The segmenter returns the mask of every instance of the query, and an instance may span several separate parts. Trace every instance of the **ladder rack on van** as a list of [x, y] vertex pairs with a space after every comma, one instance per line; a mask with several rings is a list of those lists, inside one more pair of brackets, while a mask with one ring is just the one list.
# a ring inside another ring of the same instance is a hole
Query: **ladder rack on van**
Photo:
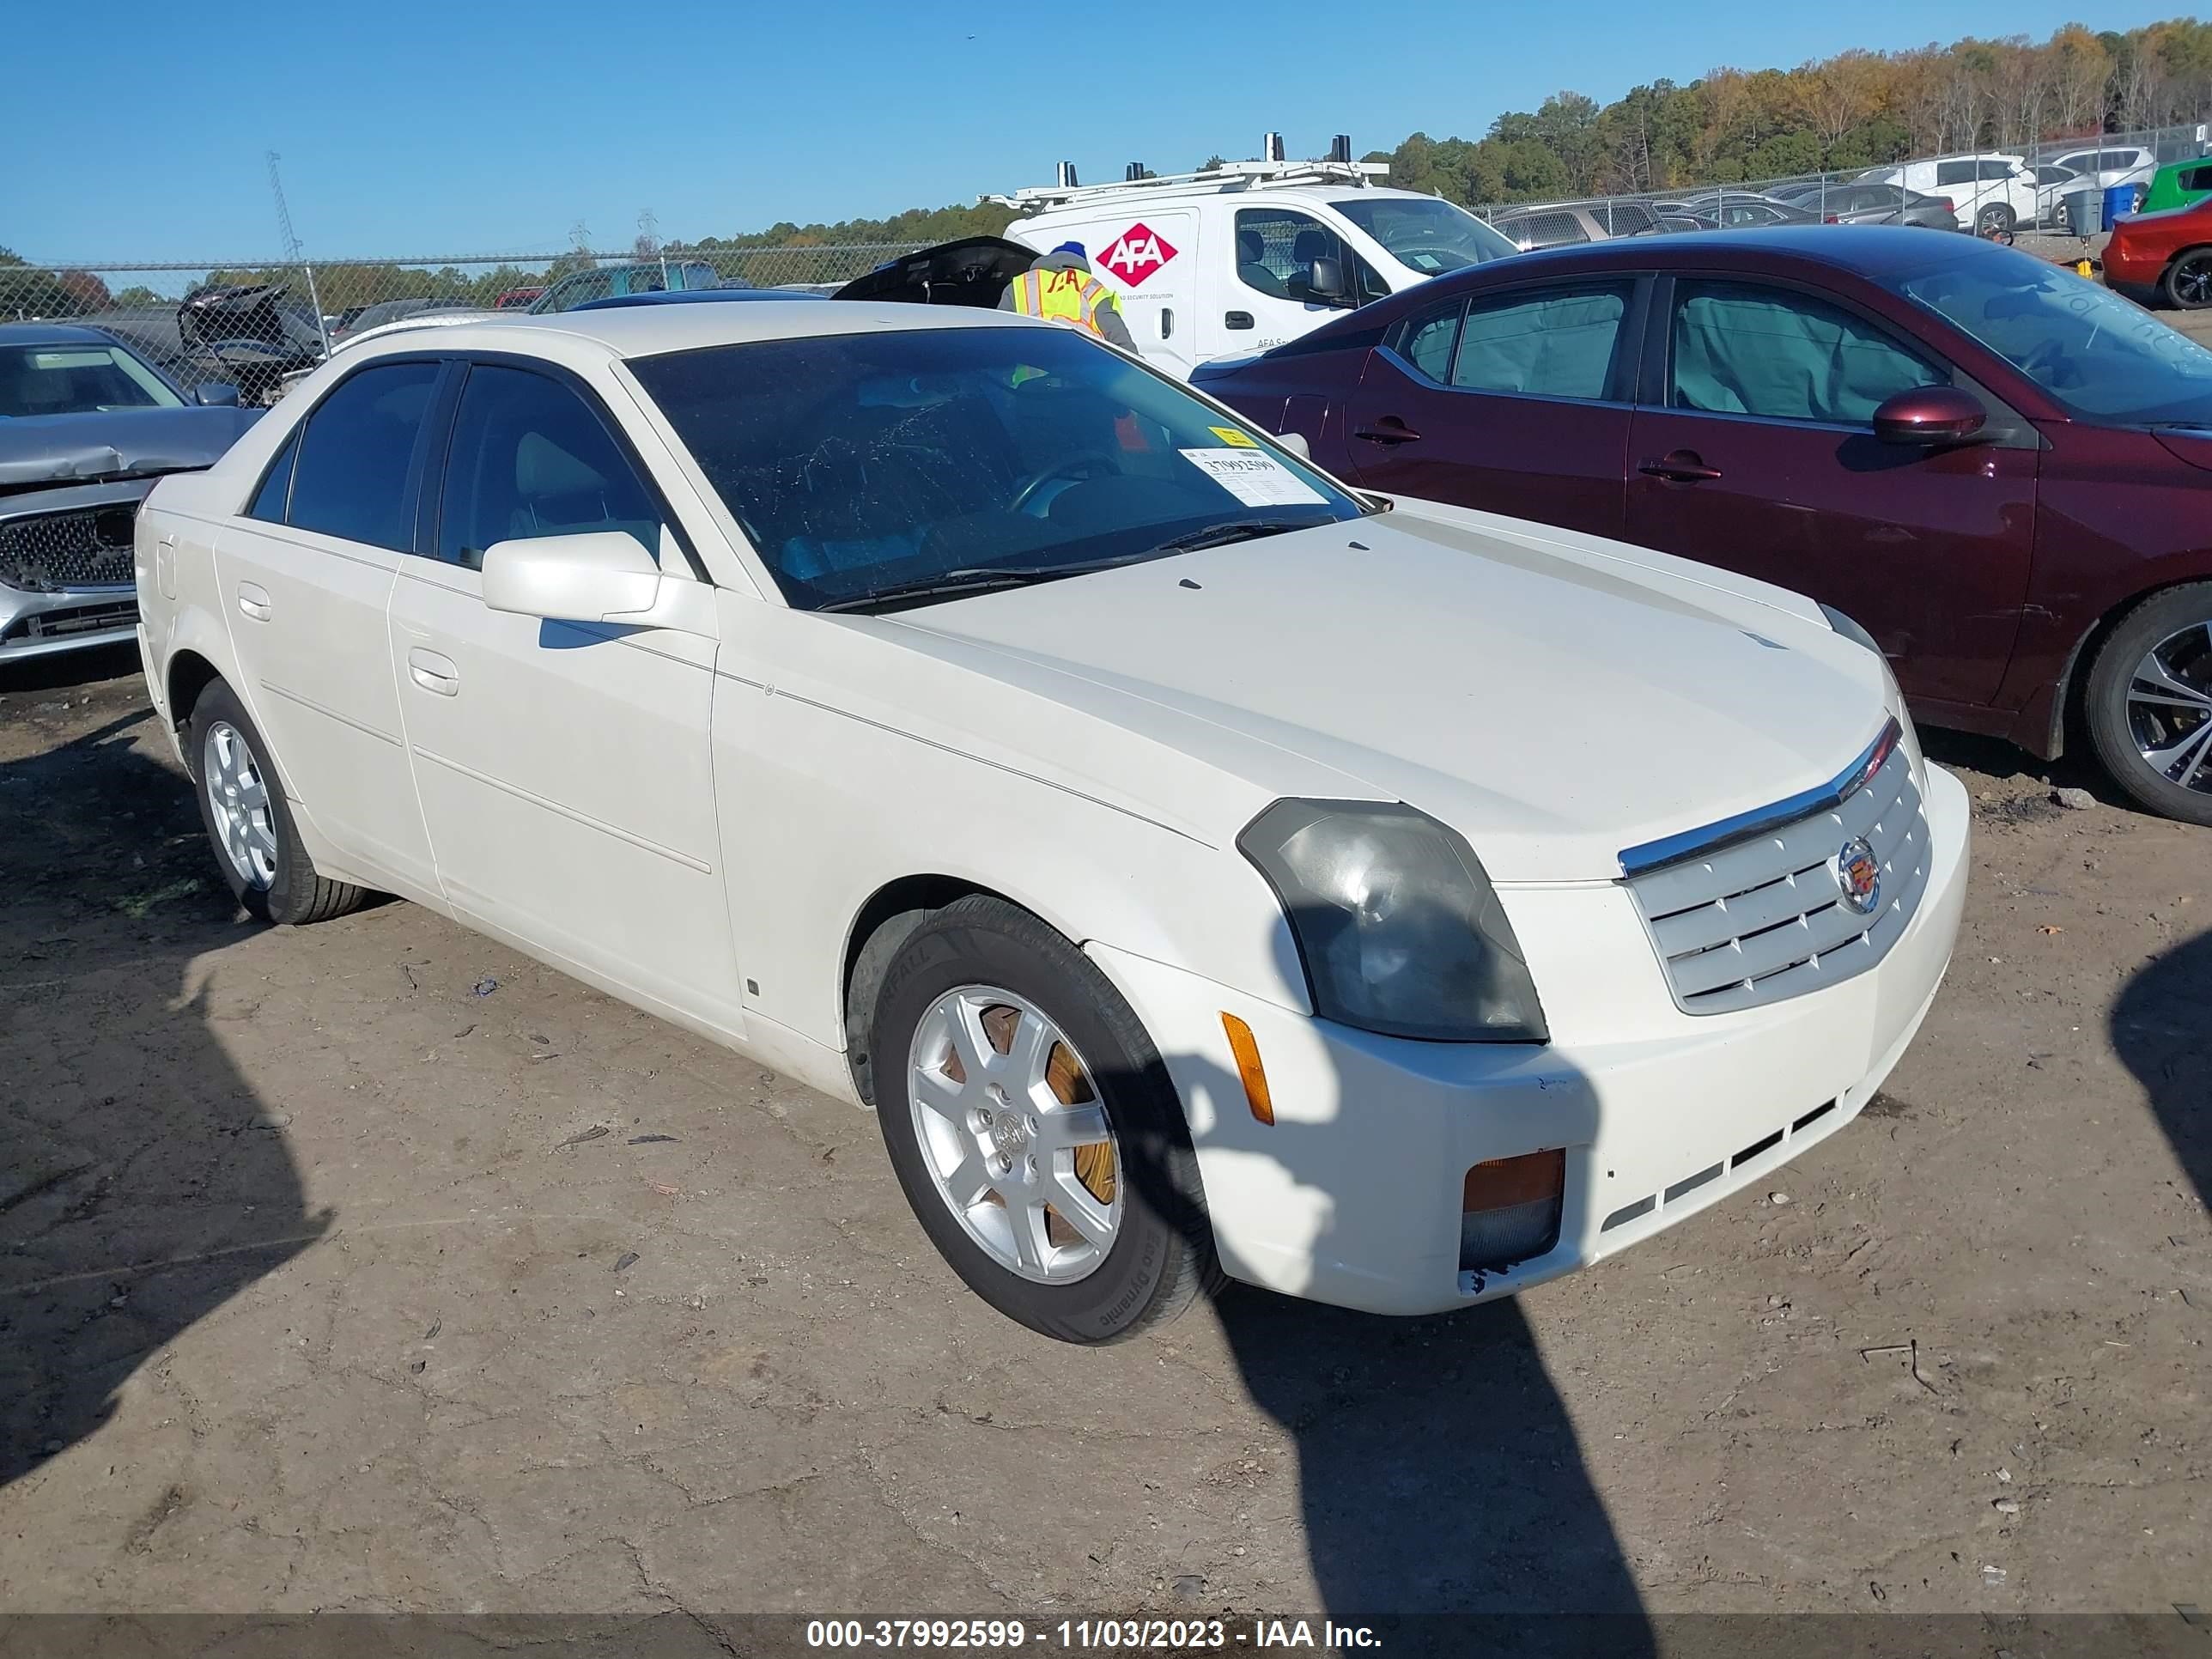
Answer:
[[1220, 167], [1185, 173], [1157, 176], [1090, 185], [1027, 186], [1012, 192], [980, 195], [977, 204], [994, 204], [1019, 209], [1054, 207], [1179, 191], [1243, 191], [1267, 185], [1348, 184], [1363, 187], [1389, 174], [1389, 163], [1324, 160], [1287, 161], [1278, 160], [1224, 162]]

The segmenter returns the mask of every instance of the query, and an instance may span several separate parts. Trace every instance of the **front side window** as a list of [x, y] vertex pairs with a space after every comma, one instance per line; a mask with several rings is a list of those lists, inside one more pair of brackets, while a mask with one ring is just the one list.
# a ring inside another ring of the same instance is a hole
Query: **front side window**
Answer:
[[1694, 282], [1678, 283], [1672, 340], [1671, 404], [1676, 408], [1802, 422], [1864, 426], [1888, 398], [1914, 386], [1948, 383], [1949, 377], [1840, 306], [1792, 291], [1745, 284]]
[[1936, 182], [1939, 187], [1973, 182], [1977, 176], [1976, 165], [1970, 161], [1940, 162], [1936, 168]]
[[2014, 163], [2004, 161], [1984, 161], [1978, 164], [1978, 178], [1984, 181], [2000, 182], [2010, 179], [2015, 173]]
[[794, 606], [879, 609], [985, 587], [1071, 578], [1103, 567], [1358, 517], [1363, 509], [1328, 480], [1168, 380], [1067, 330], [929, 327], [737, 343], [636, 360], [629, 364]]
[[1338, 261], [1352, 298], [1363, 304], [1389, 292], [1336, 232], [1310, 215], [1284, 209], [1241, 209], [1235, 216], [1238, 276], [1244, 285], [1268, 296], [1309, 303], [1324, 303], [1313, 290], [1314, 262], [1323, 258]]
[[26, 417], [87, 413], [126, 409], [181, 407], [184, 400], [149, 367], [120, 346], [72, 343], [0, 348], [0, 417]]
[[368, 368], [348, 378], [310, 414], [299, 440], [286, 521], [294, 526], [378, 547], [404, 551], [412, 538], [408, 487], [410, 463], [440, 370], [434, 362], [402, 362]]
[[1474, 302], [1461, 329], [1450, 384], [1465, 389], [1595, 401], [1606, 398], [1630, 290], [1625, 285], [1593, 289], [1553, 289]]
[[1978, 341], [2067, 407], [2085, 416], [2125, 424], [2212, 422], [2212, 351], [2155, 317], [2100, 286], [2014, 249], [1973, 249], [1978, 258], [1949, 258], [1902, 282], [1903, 295]]
[[1491, 227], [1458, 206], [1438, 198], [1376, 196], [1336, 199], [1330, 204], [1400, 263], [1425, 276], [1486, 263], [1518, 252], [1514, 244]]
[[468, 568], [481, 569], [485, 550], [502, 540], [611, 531], [631, 535], [654, 557], [659, 556], [661, 519], [653, 498], [596, 414], [574, 390], [544, 375], [501, 366], [472, 367], [456, 413], [440, 510], [439, 557]]

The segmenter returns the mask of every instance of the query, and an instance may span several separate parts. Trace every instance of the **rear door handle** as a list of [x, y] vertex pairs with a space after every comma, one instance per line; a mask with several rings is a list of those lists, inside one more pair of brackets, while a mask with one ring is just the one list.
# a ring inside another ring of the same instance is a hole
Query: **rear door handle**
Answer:
[[429, 692], [447, 696], [456, 696], [459, 689], [458, 667], [451, 659], [439, 653], [420, 647], [410, 647], [407, 657], [411, 678], [417, 686]]
[[1418, 441], [1421, 435], [1404, 423], [1401, 418], [1388, 415], [1374, 425], [1356, 429], [1353, 435], [1360, 440], [1386, 445], [1394, 445]]
[[1706, 465], [1695, 451], [1676, 450], [1662, 458], [1646, 461], [1638, 467], [1641, 473], [1668, 481], [1685, 483], [1718, 480], [1723, 475], [1720, 469]]
[[264, 622], [270, 619], [274, 611], [270, 597], [264, 588], [252, 582], [241, 582], [236, 591], [237, 603], [241, 612], [249, 618]]

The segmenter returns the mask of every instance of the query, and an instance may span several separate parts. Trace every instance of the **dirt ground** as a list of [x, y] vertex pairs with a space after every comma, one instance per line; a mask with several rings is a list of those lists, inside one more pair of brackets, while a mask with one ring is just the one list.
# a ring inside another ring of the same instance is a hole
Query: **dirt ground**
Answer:
[[1127, 1612], [1133, 1609], [2139, 1612], [2212, 1601], [2212, 836], [2100, 804], [2063, 811], [2038, 766], [2000, 747], [1929, 735], [1976, 799], [1973, 891], [1952, 976], [1918, 1042], [1866, 1117], [1775, 1180], [1589, 1273], [1462, 1316], [1386, 1322], [1236, 1290], [1153, 1337], [1101, 1352], [1054, 1346], [989, 1313], [940, 1264], [904, 1206], [870, 1120], [400, 902], [311, 929], [264, 931], [236, 920], [129, 659], [111, 656], [0, 684], [0, 1606], [10, 1609]]

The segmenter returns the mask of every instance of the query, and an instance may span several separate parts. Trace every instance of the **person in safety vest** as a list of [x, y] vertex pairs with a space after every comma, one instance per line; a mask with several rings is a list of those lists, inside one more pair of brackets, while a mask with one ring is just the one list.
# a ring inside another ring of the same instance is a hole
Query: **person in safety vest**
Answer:
[[1071, 240], [1039, 257], [1026, 273], [1014, 279], [1000, 301], [1000, 308], [1058, 321], [1087, 331], [1126, 350], [1135, 350], [1133, 339], [1111, 290], [1092, 275], [1084, 246]]

